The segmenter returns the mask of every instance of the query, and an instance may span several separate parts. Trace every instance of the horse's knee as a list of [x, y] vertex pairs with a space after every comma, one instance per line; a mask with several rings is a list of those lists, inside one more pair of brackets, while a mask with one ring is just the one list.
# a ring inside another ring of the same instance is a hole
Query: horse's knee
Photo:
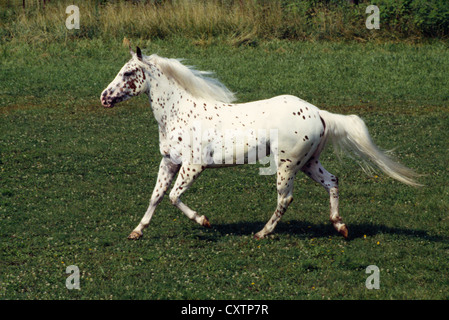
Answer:
[[330, 179], [330, 188], [338, 188], [338, 177], [335, 176], [331, 174]]
[[281, 196], [278, 201], [278, 203], [281, 207], [286, 208], [288, 207], [293, 200], [293, 196], [291, 195], [287, 195], [289, 196]]
[[290, 195], [285, 198], [285, 202], [287, 206], [290, 205], [293, 200], [293, 196]]
[[178, 195], [174, 193], [170, 193], [169, 195], [169, 199], [172, 205], [176, 206], [178, 204], [180, 200], [179, 201], [179, 197]]

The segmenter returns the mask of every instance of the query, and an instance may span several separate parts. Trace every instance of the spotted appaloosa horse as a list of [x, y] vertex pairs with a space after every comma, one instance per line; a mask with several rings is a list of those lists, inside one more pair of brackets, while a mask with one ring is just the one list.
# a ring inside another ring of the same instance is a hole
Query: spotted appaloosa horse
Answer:
[[[238, 164], [237, 159], [248, 159], [249, 154], [264, 147], [274, 156], [277, 172], [277, 189], [278, 197], [276, 210], [263, 229], [256, 234], [255, 238], [262, 238], [272, 232], [292, 201], [293, 181], [299, 169], [324, 187], [330, 196], [330, 220], [337, 231], [347, 238], [348, 230], [339, 213], [338, 179], [321, 165], [319, 156], [329, 137], [336, 143], [344, 145], [376, 166], [390, 176], [408, 185], [417, 186], [414, 172], [390, 159], [373, 144], [363, 121], [356, 115], [338, 115], [322, 110], [294, 96], [284, 95], [265, 100], [233, 105], [234, 95], [217, 80], [207, 77], [207, 73], [184, 66], [179, 60], [163, 58], [156, 55], [144, 56], [138, 47], [135, 54], [130, 48], [132, 58], [122, 68], [116, 77], [101, 94], [101, 104], [109, 109], [119, 102], [142, 93], [148, 94], [152, 111], [158, 123], [160, 152], [162, 156], [156, 184], [147, 210], [141, 221], [127, 238], [138, 239], [143, 235], [142, 230], [148, 226], [155, 210], [177, 173], [177, 178], [169, 195], [170, 201], [188, 217], [203, 226], [210, 227], [209, 220], [203, 215], [199, 215], [180, 200], [181, 195], [187, 190], [205, 168]], [[234, 131], [231, 148], [222, 153], [224, 132]], [[274, 130], [278, 134], [274, 138], [259, 133]], [[239, 137], [247, 142], [242, 144], [242, 149], [235, 145]], [[267, 154], [258, 154], [259, 160]]]

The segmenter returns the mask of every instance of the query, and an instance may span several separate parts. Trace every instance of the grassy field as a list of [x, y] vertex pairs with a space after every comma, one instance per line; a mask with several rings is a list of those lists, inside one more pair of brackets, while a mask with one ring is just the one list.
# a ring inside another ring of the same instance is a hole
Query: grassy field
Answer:
[[[449, 202], [448, 171], [449, 92], [448, 9], [444, 1], [371, 1], [381, 8], [381, 29], [373, 32], [364, 28], [365, 5], [351, 6], [347, 2], [293, 1], [143, 1], [138, 5], [123, 1], [50, 1], [45, 8], [30, 0], [22, 11], [22, 1], [0, 1], [0, 299], [268, 299], [272, 300], [383, 299], [449, 299]], [[423, 174], [420, 181], [427, 186], [415, 190], [377, 173], [367, 177], [352, 158], [337, 159], [330, 147], [321, 158], [326, 168], [340, 178], [340, 212], [350, 231], [349, 241], [338, 235], [328, 221], [328, 197], [324, 189], [303, 175], [296, 177], [294, 201], [272, 236], [260, 241], [252, 239], [272, 214], [276, 204], [275, 177], [258, 175], [258, 165], [207, 170], [184, 196], [185, 203], [210, 219], [213, 229], [205, 229], [189, 221], [164, 198], [142, 240], [133, 242], [125, 239], [146, 211], [160, 161], [157, 126], [145, 97], [137, 97], [110, 110], [102, 109], [98, 96], [130, 56], [122, 43], [124, 35], [149, 53], [178, 58], [203, 70], [212, 70], [244, 102], [285, 94], [293, 94], [331, 112], [360, 115], [367, 124], [376, 143], [383, 148], [392, 149], [401, 162]], [[80, 6], [82, 29], [68, 31], [64, 24], [66, 5], [74, 3]], [[380, 268], [380, 290], [370, 290], [365, 287], [366, 268], [372, 264]], [[66, 289], [67, 267], [75, 264], [80, 270], [80, 290]]]
[[[137, 97], [109, 111], [100, 106], [99, 95], [130, 56], [120, 41], [80, 40], [57, 43], [4, 43], [1, 48], [0, 99], [0, 195], [0, 299], [449, 299], [449, 205], [447, 133], [449, 129], [448, 89], [449, 53], [447, 43], [414, 44], [263, 41], [254, 46], [235, 46], [224, 43], [199, 44], [195, 41], [179, 38], [168, 40], [134, 40], [149, 53], [181, 58], [203, 70], [212, 70], [243, 102], [286, 93], [296, 95], [332, 112], [358, 114], [365, 120], [377, 144], [386, 149], [396, 148], [395, 155], [405, 164], [425, 175], [420, 179], [426, 186], [416, 190], [380, 175], [366, 176], [352, 159], [338, 160], [331, 149], [323, 154], [322, 163], [341, 180], [341, 213], [349, 228], [350, 240], [345, 240], [335, 232], [328, 220], [328, 196], [322, 188], [301, 174], [296, 180], [294, 201], [273, 235], [259, 242], [251, 237], [263, 227], [275, 208], [276, 197], [274, 176], [259, 176], [256, 165], [206, 171], [184, 196], [185, 203], [210, 218], [212, 229], [205, 229], [193, 223], [164, 199], [142, 241], [128, 241], [126, 237], [139, 221], [147, 206], [156, 177], [159, 160], [157, 127], [145, 97]], [[370, 264], [380, 267], [380, 290], [369, 290], [365, 287], [366, 269]], [[69, 264], [79, 266], [81, 290], [68, 290], [66, 268]]]

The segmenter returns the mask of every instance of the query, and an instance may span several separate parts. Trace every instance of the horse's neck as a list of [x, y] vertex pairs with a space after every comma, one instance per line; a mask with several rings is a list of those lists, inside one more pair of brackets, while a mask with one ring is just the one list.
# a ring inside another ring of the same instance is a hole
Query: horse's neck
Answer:
[[155, 118], [158, 123], [160, 128], [163, 129], [171, 122], [176, 121], [179, 113], [179, 108], [181, 104], [181, 100], [189, 94], [185, 90], [180, 88], [174, 81], [169, 79], [158, 70], [156, 70], [150, 78], [150, 86], [149, 95], [151, 107]]

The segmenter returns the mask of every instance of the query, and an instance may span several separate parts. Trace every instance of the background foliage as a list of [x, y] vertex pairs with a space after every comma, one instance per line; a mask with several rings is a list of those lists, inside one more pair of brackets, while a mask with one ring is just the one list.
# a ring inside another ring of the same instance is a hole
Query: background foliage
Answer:
[[[313, 0], [276, 0], [272, 1], [258, 0], [245, 1], [227, 0], [193, 1], [189, 0], [155, 1], [96, 1], [92, 0], [78, 1], [47, 1], [44, 7], [43, 1], [28, 1], [24, 9], [19, 1], [6, 1], [2, 0], [0, 36], [2, 40], [13, 39], [28, 41], [62, 41], [73, 37], [90, 39], [134, 37], [144, 39], [162, 39], [173, 36], [180, 36], [205, 40], [219, 36], [235, 43], [251, 43], [262, 39], [319, 40], [353, 40], [364, 41], [372, 39], [391, 40], [405, 39], [416, 41], [431, 38], [446, 38], [449, 34], [449, 3], [444, 0], [383, 0], [361, 1], [356, 5], [346, 1], [329, 0], [325, 1]], [[72, 3], [79, 6], [83, 28], [75, 32], [67, 32], [64, 25], [66, 17], [65, 8]], [[365, 27], [365, 21], [369, 15], [364, 11], [369, 3], [379, 6], [381, 29], [373, 32]]]

